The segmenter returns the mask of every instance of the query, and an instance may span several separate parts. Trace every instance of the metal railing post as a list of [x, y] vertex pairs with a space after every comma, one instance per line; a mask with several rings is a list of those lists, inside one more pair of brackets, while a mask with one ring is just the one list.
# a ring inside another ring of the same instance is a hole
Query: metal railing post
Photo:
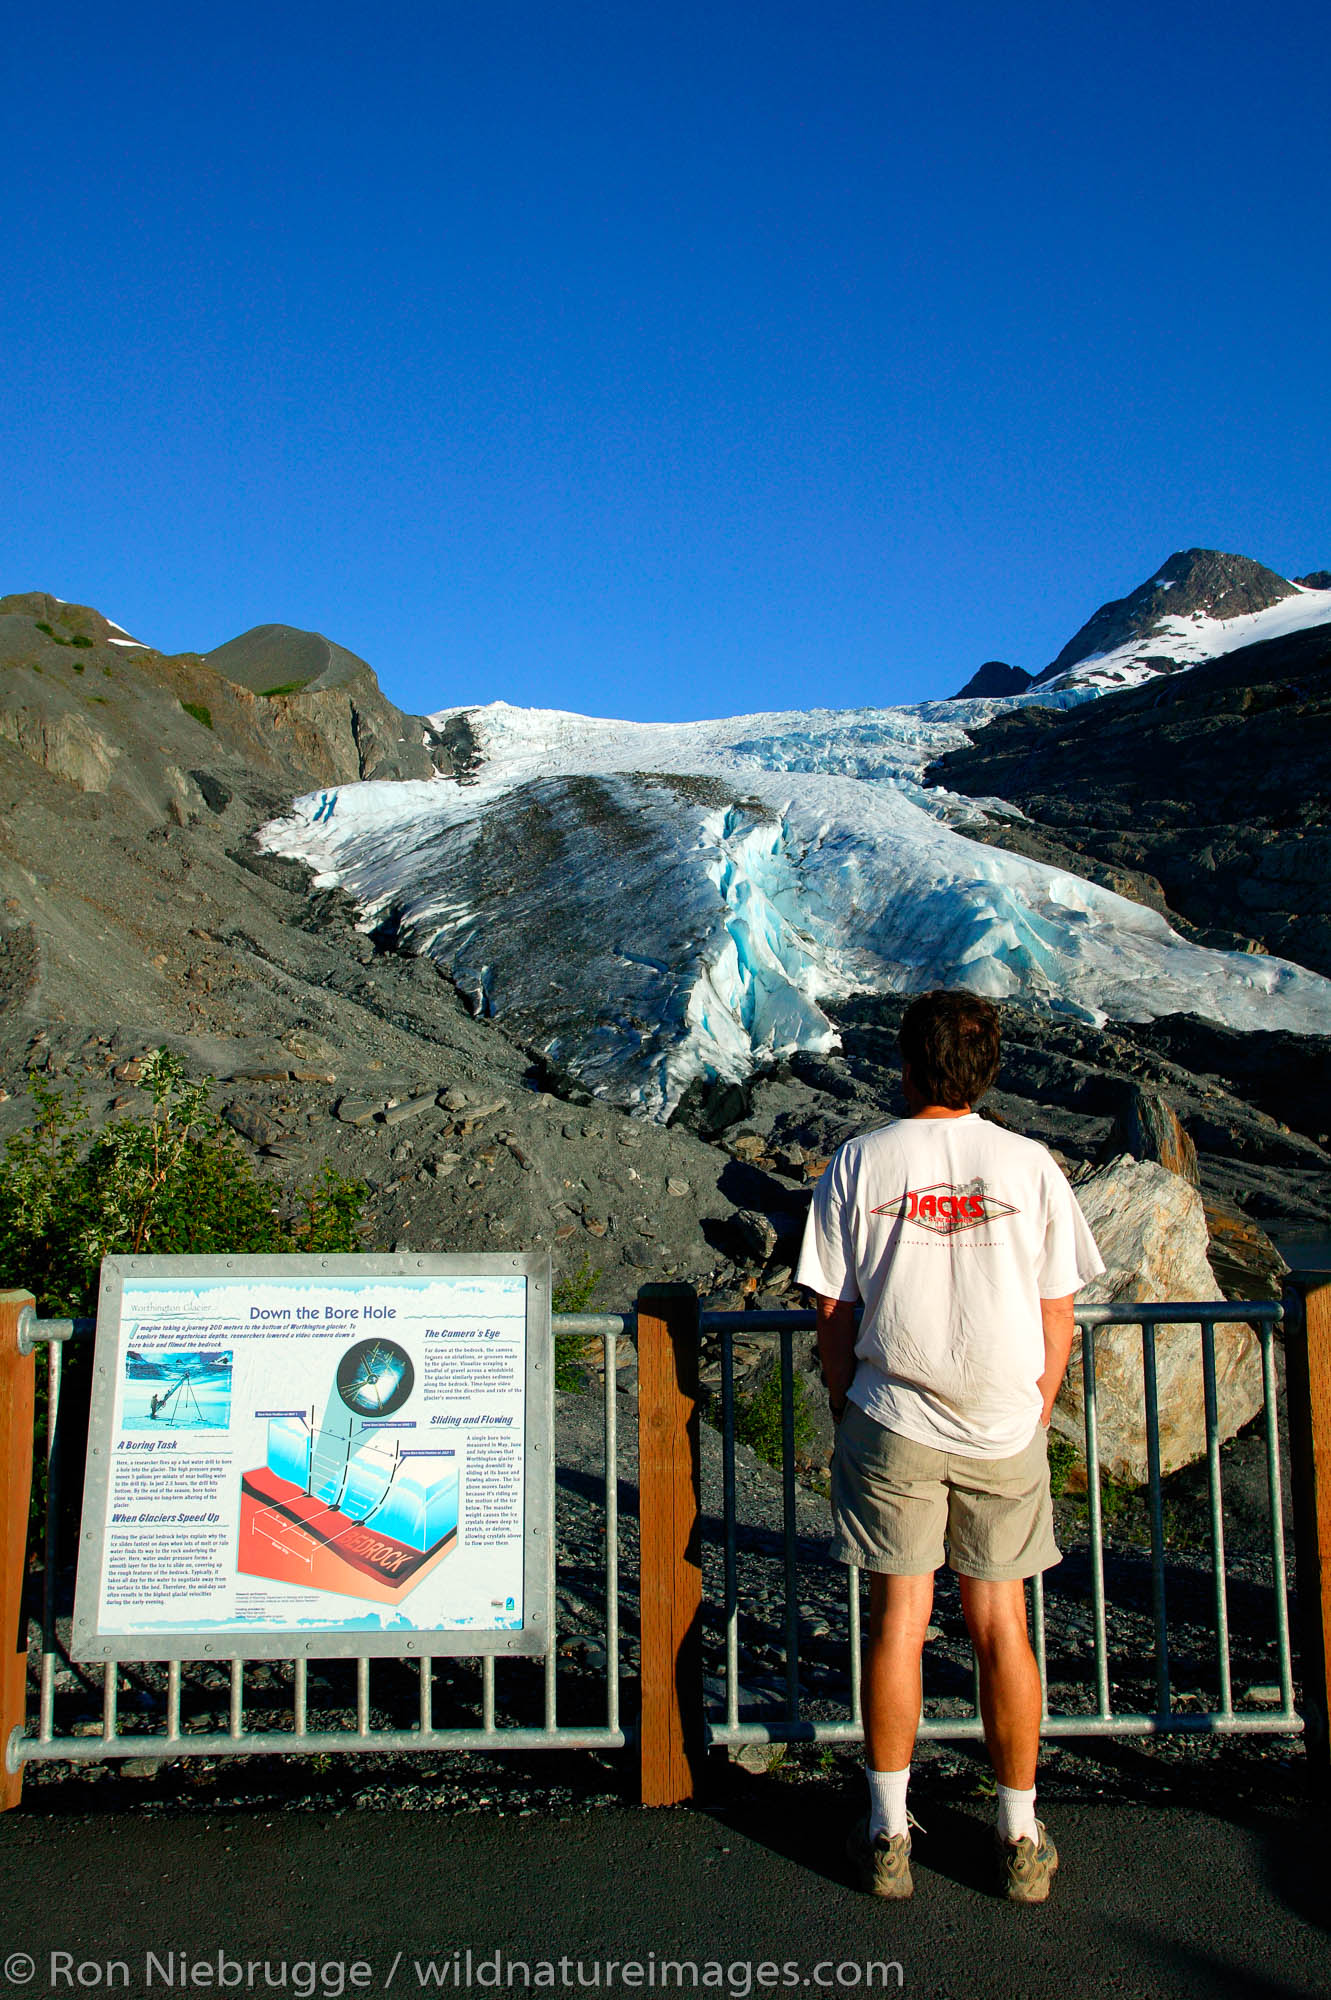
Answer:
[[641, 1801], [648, 1806], [674, 1805], [692, 1799], [700, 1775], [704, 1741], [701, 1623], [702, 1597], [698, 1299], [693, 1289], [681, 1283], [644, 1286], [637, 1304], [639, 1396], [641, 1676]]
[[1321, 1792], [1331, 1789], [1331, 1269], [1295, 1273], [1303, 1310], [1287, 1320], [1285, 1347], [1295, 1552], [1301, 1638], [1303, 1706], [1306, 1717], [1310, 1777]]
[[22, 1763], [11, 1764], [8, 1752], [12, 1739], [24, 1733], [26, 1721], [27, 1626], [24, 1598], [27, 1537], [31, 1501], [35, 1406], [35, 1362], [33, 1354], [20, 1349], [20, 1317], [36, 1304], [31, 1293], [20, 1290], [0, 1291], [0, 1581], [0, 1744], [6, 1752], [0, 1771], [0, 1811], [18, 1805], [22, 1786]]

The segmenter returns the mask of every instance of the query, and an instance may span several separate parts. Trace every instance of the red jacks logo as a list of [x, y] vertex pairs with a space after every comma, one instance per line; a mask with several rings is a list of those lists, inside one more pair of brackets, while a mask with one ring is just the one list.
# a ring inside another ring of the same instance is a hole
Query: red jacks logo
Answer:
[[1019, 1212], [1014, 1206], [988, 1193], [982, 1180], [978, 1178], [962, 1186], [939, 1182], [920, 1190], [911, 1190], [896, 1201], [883, 1204], [873, 1210], [874, 1214], [895, 1215], [937, 1234], [948, 1235], [979, 1227], [996, 1219]]

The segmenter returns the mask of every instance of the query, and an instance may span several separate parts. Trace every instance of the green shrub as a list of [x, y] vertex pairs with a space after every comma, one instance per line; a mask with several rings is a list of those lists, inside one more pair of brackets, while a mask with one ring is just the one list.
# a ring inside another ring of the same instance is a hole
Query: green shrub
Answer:
[[[577, 1271], [554, 1285], [551, 1310], [556, 1314], [586, 1311], [590, 1306], [602, 1276], [601, 1269], [592, 1267], [588, 1258], [584, 1257]], [[556, 1388], [567, 1393], [581, 1393], [584, 1387], [583, 1367], [587, 1358], [589, 1343], [584, 1336], [557, 1333], [554, 1340], [555, 1356], [554, 1378]]]
[[212, 1254], [297, 1251], [324, 1252], [357, 1250], [365, 1187], [326, 1170], [322, 1177], [289, 1193], [257, 1172], [237, 1139], [209, 1108], [209, 1084], [187, 1082], [181, 1061], [161, 1048], [143, 1059], [140, 1086], [152, 1102], [147, 1116], [120, 1119], [93, 1134], [79, 1093], [63, 1096], [37, 1075], [28, 1080], [38, 1117], [32, 1127], [11, 1137], [0, 1160], [0, 1269], [6, 1283], [27, 1285], [37, 1297], [39, 1313], [58, 1316], [94, 1313], [101, 1259], [110, 1254]]
[[264, 698], [274, 698], [292, 695], [304, 688], [307, 683], [304, 679], [274, 686], [260, 691]]
[[[737, 1401], [735, 1420], [736, 1438], [751, 1448], [757, 1457], [774, 1466], [781, 1467], [783, 1455], [781, 1377], [779, 1366], [773, 1366], [756, 1391]], [[795, 1456], [810, 1448], [815, 1439], [815, 1427], [804, 1384], [799, 1374], [792, 1377], [792, 1407]]]
[[[362, 1248], [360, 1218], [368, 1190], [331, 1172], [289, 1192], [257, 1172], [235, 1137], [209, 1108], [209, 1084], [186, 1082], [180, 1060], [161, 1048], [143, 1059], [140, 1082], [152, 1105], [146, 1116], [124, 1118], [94, 1133], [80, 1094], [63, 1096], [35, 1074], [28, 1079], [37, 1114], [34, 1125], [10, 1138], [0, 1159], [0, 1282], [31, 1289], [42, 1317], [92, 1316], [96, 1310], [101, 1259], [110, 1254], [142, 1254], [353, 1251]], [[81, 1340], [66, 1350], [61, 1408], [68, 1475], [59, 1509], [65, 1536], [78, 1517], [93, 1343]], [[32, 1531], [37, 1537], [46, 1494], [46, 1378], [38, 1369]]]
[[1058, 1498], [1064, 1494], [1069, 1476], [1079, 1457], [1078, 1450], [1072, 1441], [1051, 1430], [1048, 1435], [1047, 1445], [1051, 1494]]
[[91, 648], [95, 642], [90, 636], [79, 634], [67, 637], [57, 633], [47, 621], [35, 621], [37, 630], [42, 632], [55, 643], [59, 645], [83, 649]]
[[206, 705], [182, 701], [181, 706], [184, 711], [203, 726], [211, 730], [214, 726], [210, 711]]

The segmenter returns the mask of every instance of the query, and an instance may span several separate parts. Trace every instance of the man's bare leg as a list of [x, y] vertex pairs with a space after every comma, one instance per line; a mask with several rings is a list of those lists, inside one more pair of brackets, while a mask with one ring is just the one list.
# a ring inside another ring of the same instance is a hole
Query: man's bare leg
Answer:
[[[933, 1603], [934, 1577], [932, 1572], [923, 1575], [901, 1576], [870, 1574], [870, 1616], [863, 1699], [867, 1766], [880, 1772], [899, 1771], [910, 1763], [921, 1710], [921, 1654]], [[1037, 1695], [1037, 1735], [1040, 1708]]]
[[985, 1739], [998, 1784], [1026, 1791], [1035, 1785], [1041, 1722], [1041, 1692], [1038, 1669], [1028, 1636], [1025, 1593], [1023, 1580], [984, 1581], [963, 1576], [959, 1578], [962, 1606], [979, 1668], [981, 1710]]
[[963, 1609], [975, 1649], [980, 1678], [980, 1702], [986, 1743], [998, 1783], [998, 1835], [1003, 1892], [1011, 1902], [1038, 1903], [1047, 1900], [1059, 1855], [1035, 1816], [1035, 1785], [1041, 1722], [1041, 1693], [1038, 1670], [1027, 1632], [1024, 1584], [1021, 1580], [985, 1581], [962, 1577], [960, 1583]]

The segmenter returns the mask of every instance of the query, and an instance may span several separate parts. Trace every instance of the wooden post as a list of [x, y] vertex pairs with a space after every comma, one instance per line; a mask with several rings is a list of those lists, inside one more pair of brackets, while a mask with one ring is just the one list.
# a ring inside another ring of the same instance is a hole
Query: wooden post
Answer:
[[1331, 1274], [1330, 1270], [1299, 1272], [1294, 1275], [1303, 1301], [1302, 1326], [1288, 1323], [1285, 1346], [1301, 1667], [1310, 1775], [1317, 1790], [1331, 1790]]
[[704, 1734], [701, 1635], [701, 1599], [698, 1302], [693, 1289], [680, 1283], [644, 1286], [637, 1305], [639, 1405], [641, 1672], [641, 1802], [648, 1806], [674, 1805], [692, 1799], [701, 1772]]
[[32, 1485], [35, 1367], [34, 1356], [19, 1353], [18, 1323], [23, 1308], [35, 1304], [31, 1292], [0, 1290], [0, 1810], [10, 1809], [20, 1802], [23, 1769], [10, 1772], [5, 1754], [13, 1731], [24, 1728], [26, 1721], [27, 1635], [24, 1599], [28, 1526]]

